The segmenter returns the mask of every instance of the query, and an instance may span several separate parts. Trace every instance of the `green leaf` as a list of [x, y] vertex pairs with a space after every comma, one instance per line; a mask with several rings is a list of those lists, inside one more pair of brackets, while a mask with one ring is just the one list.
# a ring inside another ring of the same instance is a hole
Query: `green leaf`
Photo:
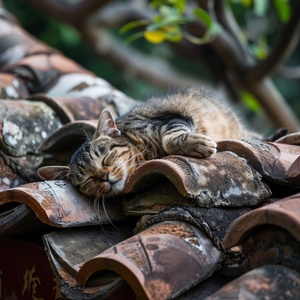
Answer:
[[250, 110], [256, 113], [260, 112], [262, 109], [260, 104], [255, 97], [251, 94], [247, 92], [243, 92], [241, 95], [243, 101]]
[[185, 10], [186, 4], [186, 0], [154, 0], [150, 1], [150, 6], [152, 6], [154, 8], [158, 8], [162, 6], [163, 5], [167, 5], [172, 6], [177, 9], [180, 14], [182, 14]]
[[253, 45], [249, 45], [249, 49], [252, 54], [257, 58], [260, 60], [262, 60], [266, 58], [268, 54], [269, 50], [268, 44], [266, 40], [266, 38], [260, 37], [260, 38], [257, 43]]
[[213, 20], [209, 14], [203, 9], [199, 8], [195, 8], [194, 11], [194, 15], [205, 24], [208, 29], [210, 28], [213, 22]]
[[68, 45], [73, 46], [77, 45], [80, 41], [80, 34], [73, 28], [65, 24], [58, 27], [59, 31], [59, 33], [63, 42]]
[[180, 14], [184, 14], [183, 13], [185, 10], [186, 4], [186, 0], [168, 0], [169, 4], [173, 5], [178, 11]]
[[130, 44], [131, 43], [139, 38], [143, 37], [144, 35], [144, 31], [140, 32], [138, 32], [131, 35], [126, 39], [125, 39], [124, 43], [126, 44]]
[[[288, 22], [290, 18], [291, 12], [291, 8], [290, 4], [288, 0], [273, 0], [274, 5], [278, 16], [281, 22], [284, 23]], [[298, 1], [300, 0], [295, 0]]]
[[173, 7], [167, 6], [168, 5], [163, 5], [159, 7], [159, 12], [162, 17], [168, 17], [173, 15], [174, 11]]
[[189, 21], [191, 19], [172, 15], [169, 16], [153, 23], [148, 26], [147, 25], [147, 30], [156, 30], [160, 28], [163, 28], [168, 26], [172, 26], [185, 23]]
[[269, 0], [254, 0], [254, 14], [258, 16], [265, 16], [269, 7]]
[[233, 1], [237, 3], [239, 2], [242, 3], [243, 6], [246, 7], [250, 7], [252, 4], [253, 0], [242, 0], [238, 1]]
[[166, 33], [165, 34], [166, 40], [170, 41], [171, 42], [178, 42], [182, 40], [182, 32], [179, 26], [174, 26], [166, 29]]
[[193, 43], [198, 45], [205, 44], [211, 41], [212, 37], [221, 33], [222, 32], [222, 28], [220, 24], [216, 22], [214, 22], [213, 18], [204, 10], [200, 8], [196, 8], [195, 10], [194, 8], [194, 14], [198, 19], [202, 21], [207, 28], [207, 30], [205, 34], [202, 38], [195, 37], [187, 33], [184, 33], [184, 37], [186, 38]]
[[211, 27], [209, 31], [210, 36], [212, 37], [221, 33], [223, 29], [221, 25], [219, 23], [215, 22], [213, 22]]
[[119, 29], [120, 34], [124, 34], [130, 30], [137, 27], [141, 26], [145, 26], [149, 24], [150, 22], [147, 20], [135, 20], [137, 21], [133, 21], [128, 23], [121, 27], [120, 31]]
[[154, 0], [150, 1], [150, 6], [154, 7], [152, 8], [157, 8], [164, 4], [165, 0]]

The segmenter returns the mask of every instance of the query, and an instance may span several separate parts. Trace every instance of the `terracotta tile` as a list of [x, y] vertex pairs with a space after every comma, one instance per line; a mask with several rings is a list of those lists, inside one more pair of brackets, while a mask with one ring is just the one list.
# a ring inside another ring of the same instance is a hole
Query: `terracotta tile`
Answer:
[[2, 49], [3, 49], [0, 53], [0, 69], [4, 69], [5, 67], [9, 65], [17, 62], [26, 56], [36, 53], [43, 52], [53, 52], [58, 51], [53, 49], [41, 42], [36, 39], [20, 27], [14, 17], [5, 10], [2, 11], [0, 18], [0, 41]]
[[285, 175], [287, 171], [294, 162], [299, 157], [300, 151], [300, 146], [268, 142], [264, 142], [257, 140], [242, 141], [234, 140], [226, 140], [218, 142], [218, 151], [231, 151], [246, 159], [249, 164], [261, 174], [262, 174], [264, 178], [272, 182], [283, 183], [288, 183], [287, 179]]
[[274, 142], [279, 143], [294, 145], [300, 145], [300, 133], [298, 132], [294, 133], [292, 133], [285, 135], [282, 137], [281, 137]]
[[259, 226], [275, 225], [286, 230], [296, 239], [300, 242], [300, 194], [294, 195], [256, 209], [252, 211], [247, 213], [240, 217], [232, 223], [224, 239], [224, 245], [228, 248], [238, 244], [242, 243], [245, 238], [250, 234], [252, 230]]
[[17, 156], [25, 155], [28, 153], [37, 153], [37, 146], [52, 132], [56, 129], [61, 126], [61, 123], [54, 111], [45, 104], [41, 102], [32, 102], [24, 100], [0, 100], [0, 114], [1, 134], [0, 138], [1, 148], [7, 153]]
[[112, 271], [123, 277], [129, 284], [135, 292], [138, 299], [166, 299], [173, 298], [204, 279], [208, 277], [217, 269], [221, 254], [212, 244], [203, 233], [194, 227], [182, 222], [165, 222], [153, 226], [137, 235], [122, 242], [112, 247], [83, 264], [78, 273], [76, 278], [80, 284], [85, 284], [90, 277], [96, 272], [101, 277], [101, 271], [108, 270]]
[[271, 265], [267, 266], [264, 266], [249, 272], [227, 284], [217, 292], [205, 299], [205, 300], [230, 299], [296, 299], [300, 298], [300, 277], [299, 273], [285, 267], [276, 265]]
[[32, 102], [25, 100], [0, 100], [0, 146], [1, 150], [0, 155], [0, 190], [11, 188], [23, 183], [30, 181], [38, 180], [36, 174], [36, 170], [43, 161], [45, 156], [38, 151], [37, 147], [48, 135], [61, 126], [60, 120], [52, 109], [42, 102]]
[[75, 190], [69, 182], [61, 180], [59, 181], [49, 181], [29, 183], [16, 188], [5, 190], [0, 193], [0, 205], [13, 202], [26, 204], [35, 212], [41, 221], [48, 225], [56, 227], [72, 227], [90, 225], [100, 224], [122, 219], [124, 214], [116, 203], [109, 205], [107, 203], [104, 211], [103, 205], [83, 198], [81, 194]]
[[45, 94], [34, 95], [34, 97], [30, 97], [30, 100], [41, 101], [45, 103], [54, 110], [60, 119], [63, 123], [67, 123], [72, 122], [78, 120], [89, 120], [98, 119], [101, 112], [105, 106], [103, 104], [100, 100], [88, 97], [70, 98], [72, 97], [61, 97], [55, 96], [51, 97]]
[[298, 157], [291, 165], [287, 170], [284, 177], [287, 182], [293, 183], [299, 186], [300, 182], [300, 157]]
[[0, 236], [9, 235], [22, 235], [29, 232], [35, 228], [40, 227], [42, 223], [37, 219], [35, 214], [27, 205], [14, 203], [9, 205], [0, 207]]
[[95, 132], [98, 120], [84, 120], [80, 121], [75, 121], [64, 125], [56, 130], [43, 141], [38, 147], [39, 151], [47, 152], [51, 153], [61, 149], [69, 148], [71, 144], [72, 146], [74, 143], [76, 148], [83, 142], [83, 138], [87, 137]]
[[44, 91], [52, 97], [55, 96], [76, 98], [83, 97], [87, 97], [97, 99], [106, 107], [108, 107], [117, 116], [126, 113], [136, 102], [130, 98], [120, 91], [114, 88], [113, 86], [103, 79], [96, 76], [92, 74], [87, 74], [77, 73], [75, 71], [65, 74], [61, 74], [57, 81], [53, 81], [53, 85], [48, 87], [48, 89]]
[[264, 202], [270, 195], [270, 191], [267, 185], [261, 180], [261, 176], [246, 163], [244, 159], [239, 158], [237, 155], [226, 152], [220, 152], [208, 159], [198, 159], [181, 156], [170, 156], [163, 159], [159, 159], [145, 162], [139, 167], [135, 171], [128, 180], [125, 189], [125, 193], [132, 192], [137, 192], [151, 187], [151, 181], [156, 176], [160, 177], [164, 176], [172, 182], [180, 194], [187, 198], [193, 199], [196, 204], [201, 207], [225, 207], [252, 206]]
[[19, 175], [13, 162], [14, 161], [11, 161], [9, 156], [4, 154], [5, 153], [0, 154], [0, 191], [3, 190], [10, 188], [15, 187], [21, 184], [23, 184], [27, 182], [25, 178], [23, 178]]
[[237, 265], [242, 270], [250, 270], [265, 265], [273, 264], [286, 266], [296, 271], [300, 272], [300, 257], [299, 259], [300, 244], [298, 240], [289, 232], [283, 228], [273, 225], [265, 225], [255, 230], [246, 238], [242, 245], [241, 250], [242, 253], [241, 258]]
[[80, 228], [63, 230], [64, 231], [53, 232], [44, 235], [43, 239], [47, 255], [54, 273], [58, 279], [61, 285], [61, 292], [68, 298], [85, 298], [89, 295], [88, 299], [98, 299], [108, 294], [112, 294], [119, 288], [124, 287], [124, 281], [116, 274], [108, 274], [103, 278], [98, 278], [90, 280], [87, 286], [79, 286], [75, 278], [81, 265], [98, 254], [104, 251], [117, 243], [122, 241], [130, 236], [130, 229], [121, 225], [116, 229], [111, 225], [106, 226], [92, 226]]
[[28, 96], [28, 92], [23, 81], [12, 74], [4, 73], [0, 73], [0, 98], [3, 99], [24, 99]]

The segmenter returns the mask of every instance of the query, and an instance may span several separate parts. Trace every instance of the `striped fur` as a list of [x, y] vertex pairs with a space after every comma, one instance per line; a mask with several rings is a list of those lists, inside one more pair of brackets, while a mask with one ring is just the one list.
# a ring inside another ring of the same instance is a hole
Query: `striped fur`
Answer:
[[98, 197], [108, 197], [118, 195], [122, 193], [127, 178], [141, 162], [170, 155], [182, 155], [206, 158], [216, 153], [216, 140], [232, 138], [239, 139], [246, 138], [248, 134], [230, 109], [211, 97], [204, 89], [191, 88], [184, 91], [162, 98], [153, 98], [137, 106], [128, 113], [115, 121], [107, 109], [102, 112], [95, 135], [91, 140], [86, 142], [74, 155], [70, 164], [69, 178], [75, 187], [79, 189], [83, 194]]

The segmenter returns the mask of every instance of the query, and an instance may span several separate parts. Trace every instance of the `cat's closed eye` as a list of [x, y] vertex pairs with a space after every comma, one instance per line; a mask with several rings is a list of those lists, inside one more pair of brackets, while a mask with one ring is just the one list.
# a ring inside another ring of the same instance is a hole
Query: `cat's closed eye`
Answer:
[[113, 163], [115, 155], [111, 153], [107, 155], [106, 155], [103, 160], [102, 162], [102, 166], [107, 167], [111, 166]]
[[86, 169], [85, 165], [78, 163], [77, 166], [83, 169]]

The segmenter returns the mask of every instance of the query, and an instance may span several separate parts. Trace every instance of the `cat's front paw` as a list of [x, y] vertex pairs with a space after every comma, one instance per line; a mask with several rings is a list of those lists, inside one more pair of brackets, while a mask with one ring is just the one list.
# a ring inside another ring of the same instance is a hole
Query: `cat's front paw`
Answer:
[[189, 134], [187, 137], [186, 141], [185, 150], [188, 156], [190, 156], [200, 158], [206, 158], [211, 156], [215, 154], [217, 150], [217, 145], [215, 141], [214, 141], [209, 137], [204, 135], [198, 134]]
[[217, 146], [216, 142], [209, 137], [204, 135], [184, 132], [184, 133], [181, 132], [176, 135], [170, 135], [166, 137], [163, 141], [163, 147], [167, 154], [172, 155], [181, 155], [194, 157], [201, 158], [206, 158], [211, 156], [215, 154], [217, 150]]

